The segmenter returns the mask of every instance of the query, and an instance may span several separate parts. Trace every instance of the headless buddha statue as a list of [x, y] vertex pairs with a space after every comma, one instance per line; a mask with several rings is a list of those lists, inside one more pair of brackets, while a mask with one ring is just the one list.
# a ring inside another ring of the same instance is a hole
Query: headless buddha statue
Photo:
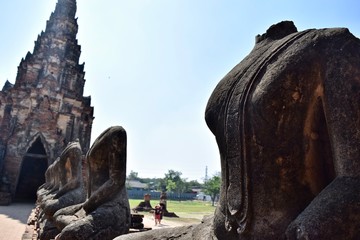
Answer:
[[88, 192], [86, 201], [84, 203], [62, 209], [54, 215], [56, 225], [61, 232], [56, 239], [61, 240], [79, 240], [112, 239], [117, 236], [128, 232], [130, 225], [130, 208], [125, 185], [126, 175], [126, 132], [122, 127], [116, 126], [107, 129], [96, 139], [87, 154], [86, 158], [88, 169]]
[[270, 27], [265, 34], [258, 36], [256, 44], [251, 53], [221, 80], [210, 97], [206, 110], [206, 122], [216, 138], [220, 152], [222, 175], [222, 181], [220, 201], [215, 214], [213, 227], [215, 236], [219, 239], [263, 240], [294, 239], [305, 239], [309, 240], [322, 239], [360, 239], [360, 104], [360, 41], [345, 28], [323, 29], [312, 29], [298, 32], [292, 22], [286, 21]]

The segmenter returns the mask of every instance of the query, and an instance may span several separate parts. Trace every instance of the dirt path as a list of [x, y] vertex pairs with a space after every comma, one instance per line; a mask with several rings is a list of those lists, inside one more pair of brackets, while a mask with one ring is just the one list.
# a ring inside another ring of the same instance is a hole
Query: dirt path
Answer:
[[28, 218], [31, 212], [34, 207], [34, 203], [13, 203], [8, 206], [0, 206], [0, 240], [21, 240], [22, 236], [24, 233]]
[[[0, 240], [21, 240], [23, 234], [24, 234], [27, 223], [28, 218], [33, 208], [35, 207], [33, 203], [14, 203], [9, 206], [0, 206]], [[180, 219], [164, 218], [160, 225], [155, 225], [154, 219], [151, 214], [144, 214], [143, 224], [145, 228], [150, 228], [154, 229], [175, 227], [180, 226], [191, 224], [195, 224], [200, 222], [200, 220], [193, 219], [192, 221], [184, 222]]]
[[174, 220], [164, 219], [161, 222], [161, 224], [155, 225], [155, 222], [153, 217], [148, 215], [145, 215], [143, 221], [145, 229], [146, 228], [150, 228], [155, 229], [162, 228], [175, 227], [184, 225], [188, 224], [192, 224], [190, 223], [184, 223], [178, 222]]

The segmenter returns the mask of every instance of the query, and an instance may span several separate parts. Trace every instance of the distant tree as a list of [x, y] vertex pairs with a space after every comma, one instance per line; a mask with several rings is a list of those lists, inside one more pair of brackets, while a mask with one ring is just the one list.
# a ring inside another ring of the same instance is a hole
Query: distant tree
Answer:
[[188, 182], [187, 183], [189, 190], [193, 189], [194, 188], [202, 188], [203, 186], [204, 185], [200, 183], [196, 180], [192, 180]]
[[127, 178], [129, 179], [127, 180], [140, 180], [139, 175], [138, 177], [138, 172], [135, 172], [131, 170], [130, 173]]
[[177, 181], [176, 184], [176, 192], [178, 196], [179, 201], [181, 201], [181, 197], [184, 192], [186, 192], [187, 184], [186, 179], [181, 179]]
[[170, 192], [176, 189], [176, 187], [177, 187], [175, 182], [173, 180], [169, 179], [167, 181], [166, 189], [168, 189], [166, 190]]
[[164, 178], [161, 179], [160, 178], [156, 185], [158, 191], [165, 192], [166, 192], [167, 188], [167, 180]]
[[167, 190], [170, 191], [168, 187], [169, 183], [168, 185], [169, 180], [175, 184], [175, 188], [171, 189], [177, 193], [179, 200], [181, 199], [181, 194], [185, 192], [187, 188], [187, 186], [186, 179], [182, 179], [181, 177], [182, 173], [178, 171], [170, 170], [167, 171], [169, 172], [165, 174], [165, 180], [167, 184]]
[[[166, 184], [166, 187], [167, 191], [170, 191], [177, 190], [178, 187], [180, 187], [182, 181], [181, 177], [182, 173], [178, 171], [170, 170], [167, 171], [169, 172], [165, 174], [165, 176], [164, 180]], [[169, 190], [169, 179], [172, 186], [172, 183], [174, 183], [173, 187], [174, 186], [176, 187], [172, 188], [170, 189], [172, 190]]]
[[192, 192], [192, 188], [193, 188], [191, 184], [186, 180], [188, 179], [183, 179], [183, 183], [182, 190], [184, 192]]
[[212, 206], [214, 206], [214, 203], [216, 198], [219, 194], [220, 192], [220, 188], [221, 182], [220, 173], [217, 173], [211, 178], [207, 180], [204, 184], [204, 192], [209, 195], [210, 195], [212, 202]]
[[170, 170], [167, 171], [169, 172], [165, 174], [165, 179], [169, 180], [167, 179], [169, 179], [175, 182], [177, 182], [181, 180], [181, 177], [182, 173], [178, 171]]

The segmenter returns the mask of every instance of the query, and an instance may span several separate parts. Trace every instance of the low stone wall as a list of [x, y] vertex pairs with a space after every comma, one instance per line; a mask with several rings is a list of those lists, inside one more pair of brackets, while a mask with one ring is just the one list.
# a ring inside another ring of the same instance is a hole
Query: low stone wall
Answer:
[[39, 237], [38, 230], [39, 232], [38, 223], [39, 208], [37, 207], [33, 209], [28, 219], [26, 228], [24, 233], [22, 237], [22, 240], [38, 240], [38, 235]]

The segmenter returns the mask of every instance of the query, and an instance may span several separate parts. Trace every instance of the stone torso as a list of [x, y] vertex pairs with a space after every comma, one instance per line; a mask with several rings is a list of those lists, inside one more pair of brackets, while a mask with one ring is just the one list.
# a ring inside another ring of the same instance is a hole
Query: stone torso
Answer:
[[[349, 100], [338, 98], [341, 94], [345, 94], [355, 102], [359, 100], [357, 93], [349, 92], [349, 85], [358, 88], [358, 82], [354, 81], [359, 73], [358, 62], [342, 63], [347, 66], [336, 73], [341, 79], [333, 79], [336, 62], [340, 61], [340, 52], [349, 54], [360, 45], [346, 29], [312, 30], [297, 32], [295, 27], [283, 28], [280, 23], [276, 32], [269, 31], [256, 45], [251, 53], [218, 84], [209, 101], [206, 112], [206, 119], [209, 127], [216, 137], [220, 150], [222, 165], [222, 191], [220, 205], [215, 216], [215, 230], [217, 235], [228, 234], [229, 239], [237, 239], [237, 234], [242, 235], [242, 239], [285, 239], [285, 232], [288, 225], [311, 201], [326, 186], [338, 175], [354, 175], [352, 171], [336, 171], [345, 167], [355, 153], [351, 153], [348, 159], [334, 155], [334, 145], [349, 144], [353, 146], [359, 129], [353, 129], [346, 132], [353, 141], [343, 142], [338, 139], [334, 141], [333, 130], [342, 128], [343, 121], [339, 121], [340, 101]], [[359, 110], [345, 114], [356, 115]], [[330, 104], [337, 101], [338, 106]]]

